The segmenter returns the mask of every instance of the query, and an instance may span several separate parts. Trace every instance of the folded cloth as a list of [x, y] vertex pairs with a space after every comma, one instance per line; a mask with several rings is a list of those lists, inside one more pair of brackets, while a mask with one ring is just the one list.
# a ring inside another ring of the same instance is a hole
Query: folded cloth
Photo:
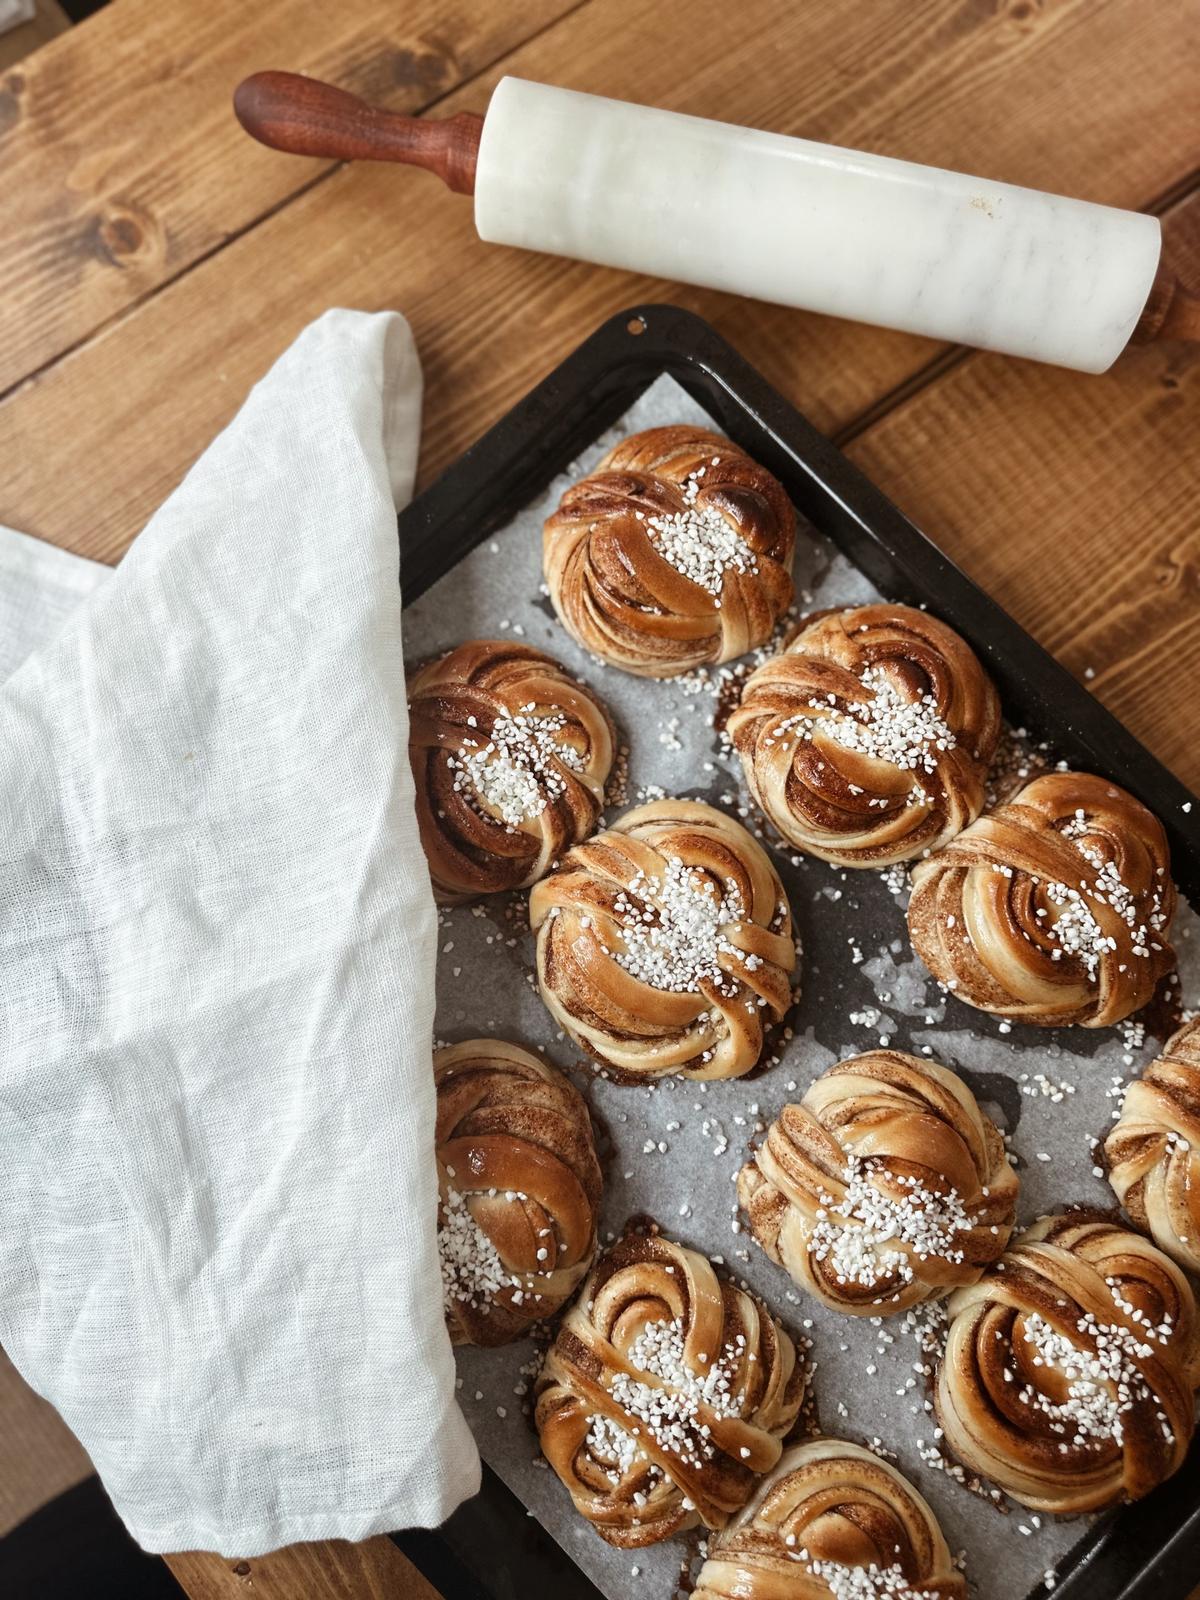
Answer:
[[0, 686], [35, 649], [55, 637], [76, 607], [112, 571], [107, 567], [0, 525]]
[[81, 1438], [132, 1535], [149, 1551], [207, 1548], [246, 1557], [293, 1541], [436, 1524], [479, 1486], [478, 1456], [457, 1404], [437, 1260], [431, 1052], [436, 915], [417, 833], [409, 771], [395, 509], [412, 491], [422, 380], [409, 328], [401, 317], [334, 311], [304, 331], [108, 576], [6, 532], [0, 546], [6, 661], [33, 642], [17, 635], [13, 607], [49, 636], [0, 687], [0, 1343]]

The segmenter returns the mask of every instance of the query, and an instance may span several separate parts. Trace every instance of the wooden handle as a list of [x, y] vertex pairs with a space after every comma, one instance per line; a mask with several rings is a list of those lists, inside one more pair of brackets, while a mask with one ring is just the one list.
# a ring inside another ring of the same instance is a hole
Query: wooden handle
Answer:
[[325, 82], [288, 72], [264, 71], [242, 80], [234, 95], [234, 111], [243, 128], [260, 142], [279, 151], [336, 160], [384, 160], [419, 166], [438, 174], [453, 192], [474, 193], [475, 170], [484, 119], [468, 112], [440, 121], [425, 120], [371, 106], [354, 95]]

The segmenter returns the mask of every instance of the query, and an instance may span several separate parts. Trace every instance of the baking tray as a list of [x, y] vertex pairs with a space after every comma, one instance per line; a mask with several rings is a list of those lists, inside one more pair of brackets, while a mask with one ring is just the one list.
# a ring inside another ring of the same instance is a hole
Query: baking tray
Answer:
[[[1133, 792], [1161, 818], [1169, 835], [1175, 879], [1188, 899], [1200, 900], [1200, 809], [1186, 790], [1123, 726], [947, 558], [866, 478], [703, 320], [674, 306], [633, 307], [608, 321], [419, 497], [399, 518], [401, 576], [406, 606], [418, 598], [489, 534], [501, 527], [622, 414], [661, 374], [668, 374], [711, 414], [721, 429], [780, 477], [801, 514], [891, 599], [931, 607], [969, 640], [996, 681], [1007, 711], [1073, 765], [1102, 773]], [[405, 1532], [396, 1541], [449, 1600], [516, 1600], [541, 1591], [566, 1600], [599, 1600], [599, 1592], [486, 1464], [483, 1490], [436, 1533]], [[1092, 1525], [1058, 1567], [1054, 1595], [1065, 1600], [1143, 1600], [1153, 1592], [1164, 1600], [1185, 1596], [1200, 1578], [1200, 1439], [1179, 1474], [1147, 1499]]]

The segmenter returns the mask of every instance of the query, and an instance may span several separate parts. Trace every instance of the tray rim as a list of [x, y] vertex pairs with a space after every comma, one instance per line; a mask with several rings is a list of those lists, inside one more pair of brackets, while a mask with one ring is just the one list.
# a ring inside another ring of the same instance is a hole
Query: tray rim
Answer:
[[[721, 428], [784, 481], [802, 514], [837, 544], [883, 591], [911, 603], [928, 603], [968, 639], [998, 683], [1002, 698], [1067, 756], [1130, 790], [1162, 819], [1170, 843], [1173, 874], [1184, 896], [1200, 903], [1200, 806], [1182, 783], [1100, 702], [959, 567], [705, 320], [679, 306], [646, 302], [612, 315], [399, 514], [398, 525], [404, 606], [420, 596], [568, 465], [573, 456], [610, 426], [658, 376], [666, 372], [714, 415]], [[442, 1530], [397, 1532], [392, 1537], [449, 1600], [518, 1600], [546, 1581], [557, 1600], [603, 1600], [599, 1590], [485, 1462], [481, 1495], [463, 1504]], [[1200, 1570], [1200, 1435], [1182, 1469], [1150, 1496], [1095, 1523], [1060, 1562], [1053, 1594], [1059, 1600], [1183, 1600]], [[1026, 1600], [1052, 1593], [1043, 1583]]]

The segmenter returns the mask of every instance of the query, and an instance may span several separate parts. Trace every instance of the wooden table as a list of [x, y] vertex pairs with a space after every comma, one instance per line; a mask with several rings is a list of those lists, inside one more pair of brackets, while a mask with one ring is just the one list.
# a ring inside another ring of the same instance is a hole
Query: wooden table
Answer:
[[[1199, 0], [838, 0], [788, 5], [756, 0], [433, 0], [119, 0], [0, 77], [0, 155], [6, 198], [0, 262], [0, 520], [105, 561], [114, 559], [303, 324], [332, 304], [403, 309], [416, 331], [428, 384], [421, 479], [429, 480], [607, 315], [636, 300], [671, 298], [705, 314], [1193, 788], [1200, 786], [1200, 351], [1160, 345], [1130, 353], [1105, 377], [1078, 376], [624, 274], [485, 246], [474, 237], [470, 209], [420, 173], [289, 160], [252, 145], [233, 123], [229, 97], [240, 76], [268, 65], [312, 72], [401, 109], [479, 110], [504, 72], [959, 168], [1162, 214], [1177, 261], [1195, 276], [1200, 258], [1200, 123], [1195, 119]], [[432, 1595], [386, 1540], [364, 1546], [308, 1546], [246, 1565], [198, 1555], [172, 1557], [171, 1567], [192, 1596]]]

